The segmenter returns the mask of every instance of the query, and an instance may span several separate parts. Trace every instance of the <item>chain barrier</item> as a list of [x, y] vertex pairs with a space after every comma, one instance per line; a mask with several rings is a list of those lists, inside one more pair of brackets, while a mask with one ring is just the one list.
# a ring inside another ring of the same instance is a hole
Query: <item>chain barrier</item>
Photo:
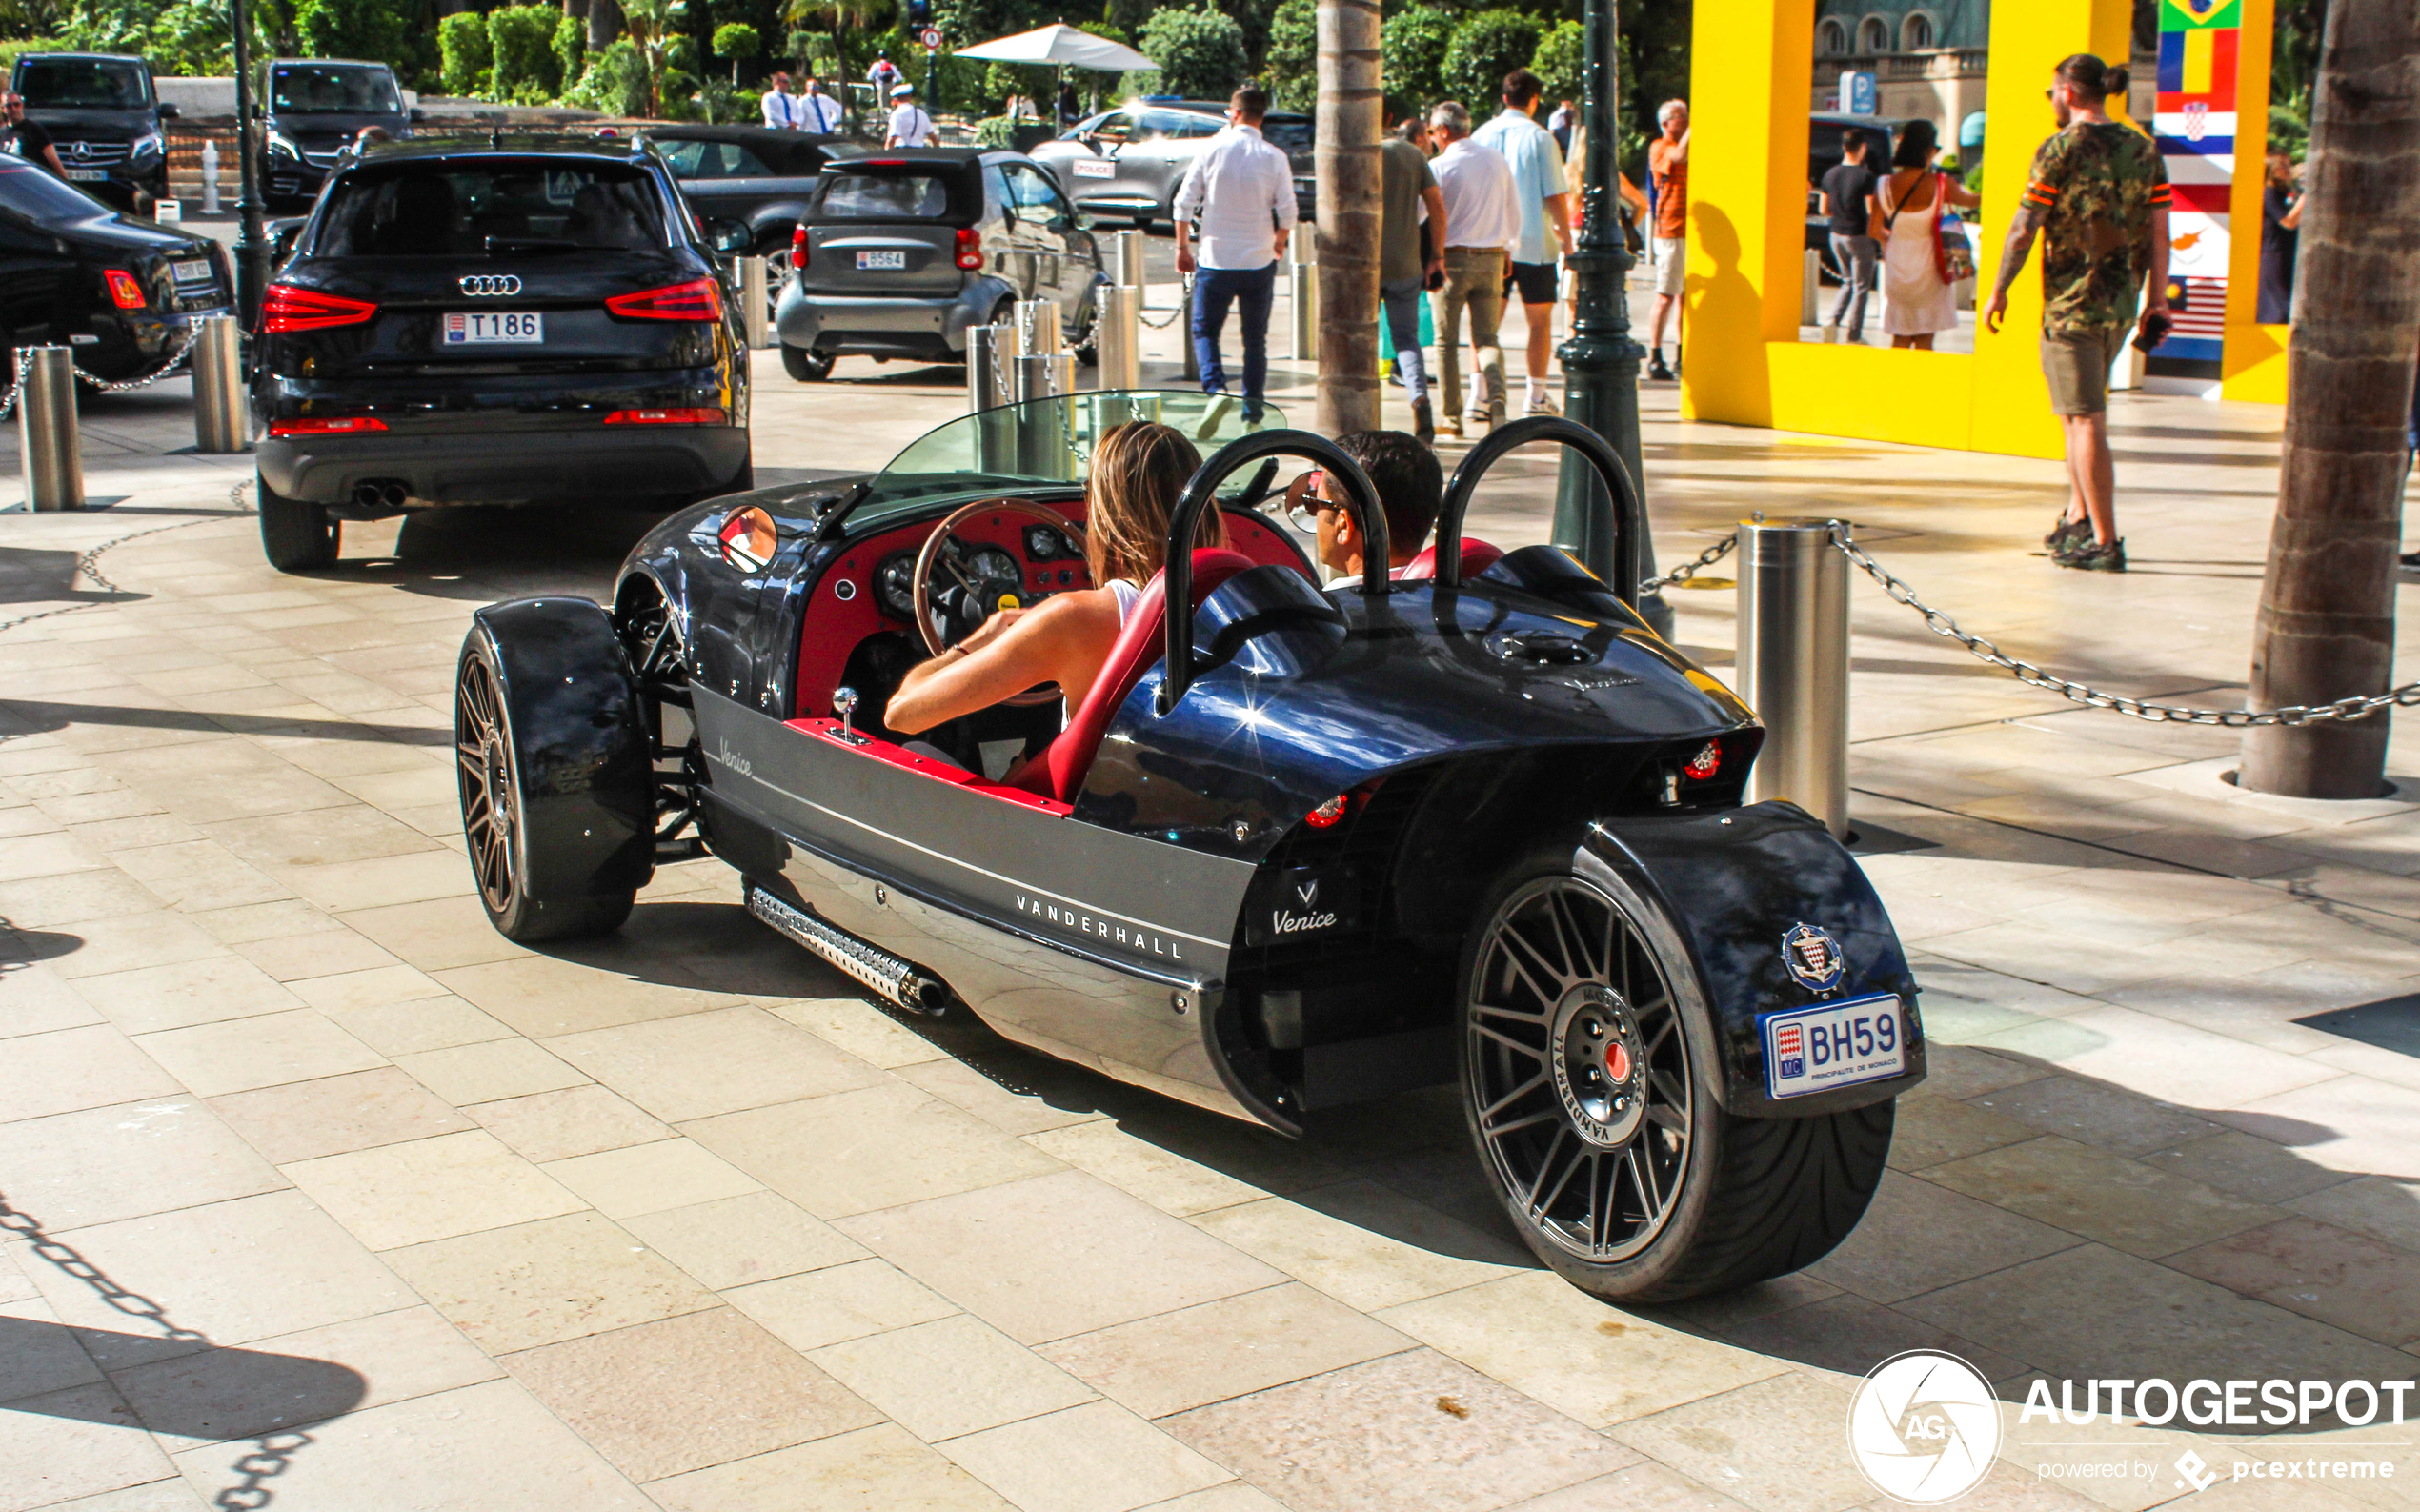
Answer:
[[[2349, 697], [2316, 706], [2290, 706], [2266, 711], [2205, 709], [2160, 703], [2104, 691], [2053, 674], [2035, 664], [2004, 653], [1989, 639], [1964, 630], [1951, 616], [1925, 602], [1908, 584], [1889, 572], [1849, 535], [1850, 522], [1831, 520], [1832, 545], [1883, 589], [1891, 600], [1917, 612], [1929, 631], [1953, 641], [1984, 662], [2001, 668], [2021, 680], [2088, 707], [2113, 711], [2143, 720], [2236, 728], [2273, 726], [2296, 728], [2329, 720], [2356, 720], [2391, 706], [2420, 706], [2420, 683], [2408, 684], [2375, 696]], [[1735, 532], [1675, 572], [1641, 582], [1642, 594], [1685, 578], [1736, 549], [1738, 537]]]
[[1153, 330], [1166, 329], [1190, 309], [1193, 302], [1194, 275], [1184, 274], [1181, 281], [1182, 292], [1180, 305], [1166, 311], [1164, 319], [1155, 322], [1148, 319], [1146, 311], [1141, 307], [1137, 308], [1139, 324]]
[[15, 367], [10, 389], [5, 395], [0, 395], [0, 419], [5, 419], [13, 410], [23, 391], [25, 375], [30, 366], [30, 356], [27, 350], [20, 348], [15, 354]]
[[[115, 393], [145, 388], [171, 375], [189, 361], [193, 344], [190, 342], [159, 369], [148, 374], [114, 383], [100, 379], [72, 365], [71, 370], [76, 379], [99, 393]], [[30, 354], [29, 349], [19, 348], [16, 353], [15, 369], [10, 386], [5, 395], [0, 395], [0, 419], [5, 419], [13, 410], [23, 391], [25, 376], [30, 366]]]
[[[49, 1234], [37, 1218], [14, 1207], [0, 1192], [0, 1231], [27, 1240], [35, 1256], [90, 1287], [112, 1309], [155, 1326], [166, 1340], [216, 1348], [205, 1333], [177, 1325], [169, 1319], [163, 1303], [120, 1285], [73, 1246]], [[273, 1502], [274, 1493], [266, 1482], [289, 1470], [295, 1453], [314, 1441], [309, 1434], [294, 1430], [276, 1430], [251, 1437], [256, 1446], [240, 1457], [234, 1467], [243, 1480], [216, 1494], [212, 1504], [221, 1512], [260, 1512]]]

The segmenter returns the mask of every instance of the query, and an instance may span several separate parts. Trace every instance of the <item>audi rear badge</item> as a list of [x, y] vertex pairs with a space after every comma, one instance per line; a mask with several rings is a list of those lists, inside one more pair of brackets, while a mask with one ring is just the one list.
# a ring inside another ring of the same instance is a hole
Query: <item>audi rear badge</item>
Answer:
[[468, 275], [458, 279], [458, 287], [466, 296], [507, 296], [520, 293], [523, 282], [515, 275]]

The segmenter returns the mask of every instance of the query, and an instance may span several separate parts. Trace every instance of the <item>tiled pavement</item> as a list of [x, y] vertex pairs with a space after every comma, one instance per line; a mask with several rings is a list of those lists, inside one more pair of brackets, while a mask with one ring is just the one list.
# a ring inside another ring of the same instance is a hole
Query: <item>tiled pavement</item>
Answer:
[[[127, 400], [88, 419], [104, 514], [0, 518], [0, 621], [61, 606], [72, 554], [135, 527], [186, 526], [112, 549], [91, 607], [0, 631], [0, 1188], [22, 1228], [0, 1258], [0, 1511], [188, 1512], [228, 1493], [285, 1509], [777, 1509], [1727, 1508], [1823, 1512], [1873, 1502], [1842, 1441], [1854, 1378], [1903, 1347], [1954, 1348], [2021, 1400], [2033, 1377], [2410, 1379], [2420, 1361], [2420, 1059], [2300, 1020], [2420, 993], [2420, 806], [2400, 799], [2324, 808], [2235, 793], [2227, 736], [2072, 710], [1964, 660], [1867, 588], [1858, 590], [1857, 816], [1925, 987], [1934, 1078], [1905, 1103], [1884, 1194], [1850, 1243], [1805, 1275], [1679, 1309], [1609, 1310], [1536, 1267], [1487, 1203], [1449, 1095], [1413, 1095], [1324, 1120], [1298, 1145], [1030, 1055], [967, 1025], [902, 1023], [744, 917], [718, 861], [665, 869], [617, 937], [533, 954], [488, 929], [461, 856], [446, 732], [454, 655], [469, 609], [494, 596], [604, 584], [635, 522], [549, 517], [350, 531], [344, 568], [308, 580], [268, 574], [218, 461], [164, 456], [183, 412]], [[1667, 559], [1750, 508], [1853, 513], [1894, 567], [2014, 648], [2124, 688], [2222, 702], [2239, 684], [2274, 465], [2262, 412], [2135, 400], [2120, 413], [2133, 575], [2058, 575], [2023, 552], [2056, 505], [2054, 466], [1673, 424], [1668, 391], [1651, 394], [1649, 470]], [[2207, 1433], [2016, 1421], [2003, 1462], [1966, 1508], [2379, 1507], [2420, 1505], [2411, 1428], [2289, 1435], [2291, 1451]], [[932, 373], [762, 393], [762, 463], [862, 465], [953, 407]], [[2232, 1483], [2233, 1465], [2289, 1452], [2392, 1460], [2394, 1482]], [[1682, 639], [1725, 664], [1730, 595], [1679, 592]], [[1512, 486], [1489, 497], [1481, 534], [1538, 539], [1544, 507]], [[2170, 1466], [2189, 1447], [2224, 1479], [2193, 1496]], [[2154, 1472], [2123, 1480], [2040, 1471], [2125, 1462]]]

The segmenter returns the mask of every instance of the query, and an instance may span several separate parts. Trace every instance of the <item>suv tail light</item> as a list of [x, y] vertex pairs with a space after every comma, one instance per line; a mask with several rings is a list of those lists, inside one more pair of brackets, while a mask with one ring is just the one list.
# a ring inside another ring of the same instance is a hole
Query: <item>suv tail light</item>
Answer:
[[265, 290], [260, 309], [261, 332], [268, 333], [291, 333], [365, 323], [375, 315], [378, 307], [373, 303], [338, 296], [300, 286], [273, 283]]
[[147, 300], [140, 284], [131, 272], [116, 269], [104, 270], [104, 276], [113, 302], [121, 310], [134, 310], [143, 308]]
[[720, 425], [726, 423], [727, 412], [719, 407], [671, 407], [615, 411], [608, 414], [603, 423], [610, 425]]
[[790, 256], [791, 267], [801, 271], [809, 266], [809, 241], [807, 229], [802, 223], [794, 228]]
[[723, 316], [720, 286], [712, 278], [702, 278], [684, 283], [609, 297], [604, 303], [611, 313], [628, 318], [682, 321], [717, 321]]
[[277, 419], [271, 422], [268, 433], [273, 438], [297, 436], [385, 432], [390, 428], [381, 420], [367, 416]]
[[960, 227], [956, 232], [956, 266], [962, 270], [979, 270], [983, 265], [983, 255], [978, 229], [973, 227]]

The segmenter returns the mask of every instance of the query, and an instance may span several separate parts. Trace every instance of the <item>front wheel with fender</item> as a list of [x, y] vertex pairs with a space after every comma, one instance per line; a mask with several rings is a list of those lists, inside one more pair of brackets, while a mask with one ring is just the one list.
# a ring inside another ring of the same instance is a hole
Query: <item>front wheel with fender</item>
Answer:
[[283, 573], [296, 573], [329, 567], [337, 560], [341, 527], [325, 506], [277, 494], [256, 472], [255, 492], [264, 553], [271, 566]]
[[1894, 1123], [1892, 1102], [1806, 1119], [1737, 1118], [1721, 1106], [1716, 1090], [1723, 1075], [1715, 1024], [1676, 931], [1654, 904], [1583, 851], [1547, 848], [1503, 873], [1482, 905], [1465, 949], [1461, 981], [1462, 1087], [1467, 1122], [1489, 1183], [1532, 1251], [1575, 1286], [1616, 1304], [1661, 1302], [1741, 1286], [1809, 1265], [1844, 1240], [1861, 1218], [1880, 1182]]
[[[466, 846], [484, 909], [499, 934], [524, 943], [609, 933], [622, 924], [652, 870], [654, 780], [632, 677], [601, 610], [585, 605], [595, 624], [537, 620], [549, 604], [526, 600], [483, 611], [466, 638], [457, 666], [454, 739]], [[535, 610], [513, 624], [512, 611]]]

